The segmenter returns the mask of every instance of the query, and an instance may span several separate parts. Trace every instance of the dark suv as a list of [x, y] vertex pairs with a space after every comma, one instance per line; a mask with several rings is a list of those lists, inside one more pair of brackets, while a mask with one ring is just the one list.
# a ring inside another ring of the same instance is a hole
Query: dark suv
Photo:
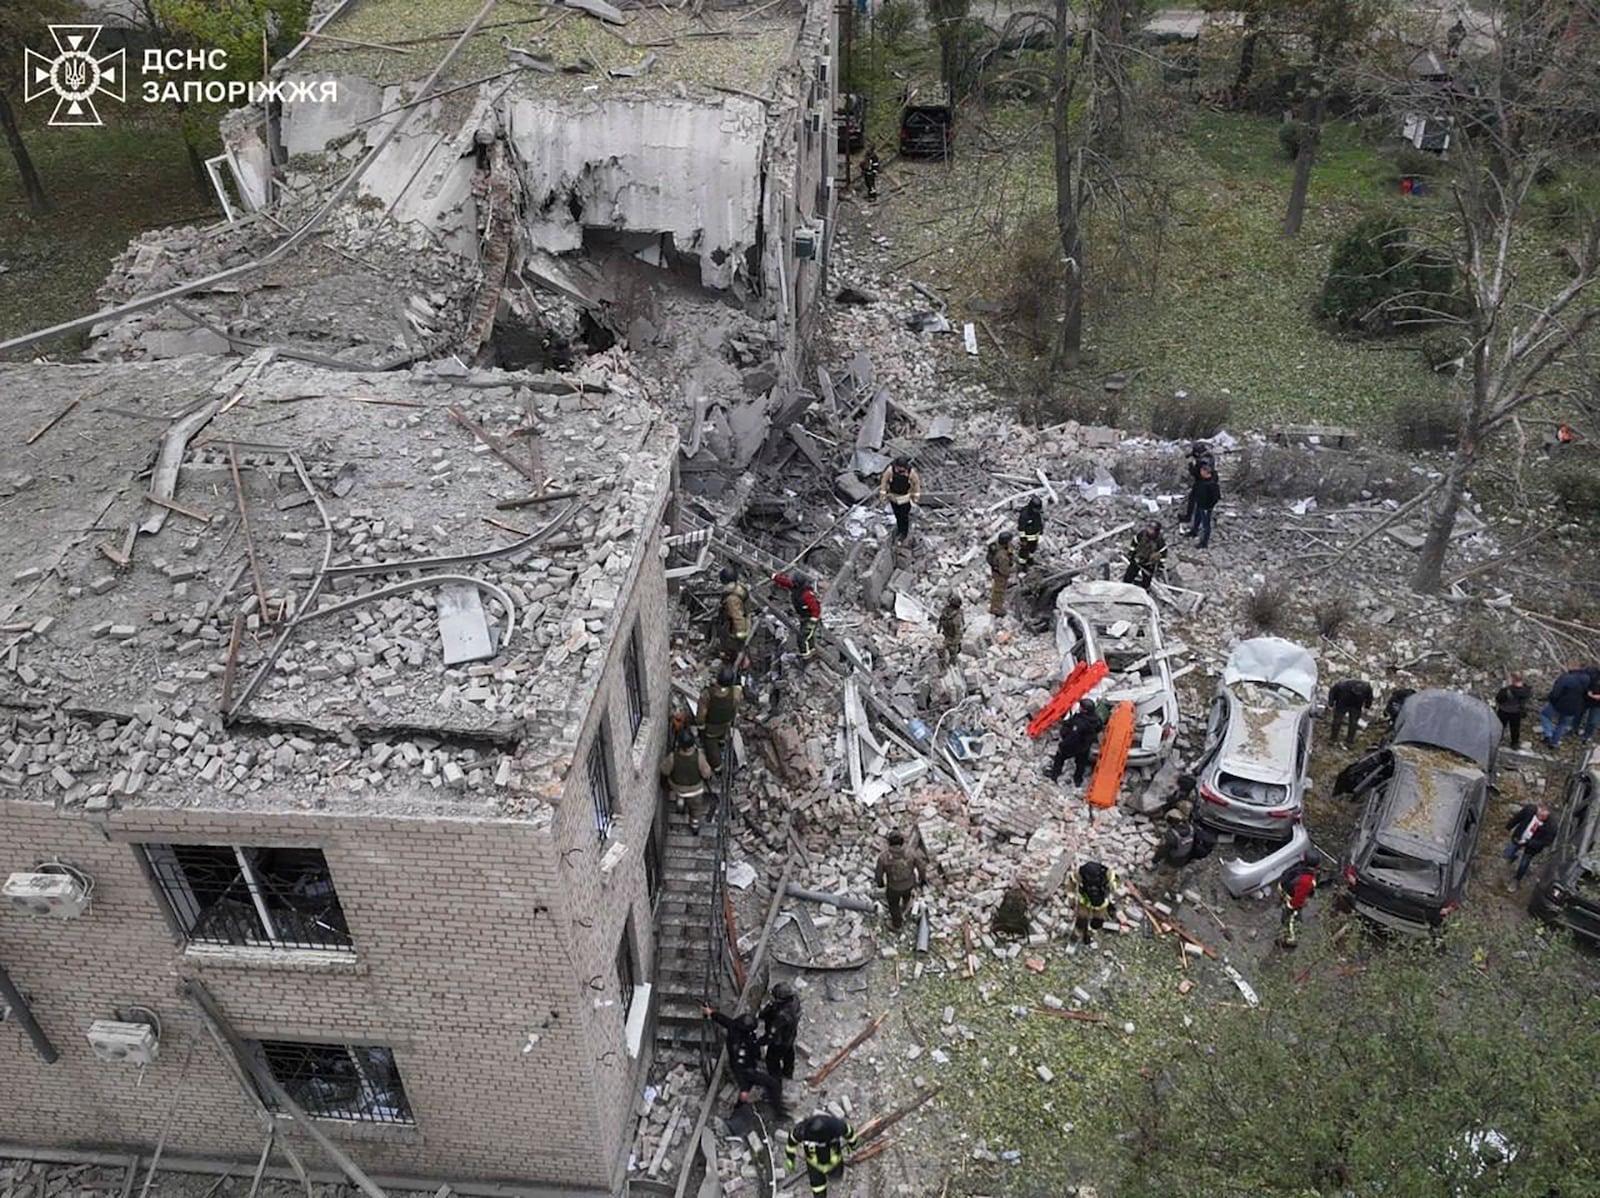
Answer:
[[1341, 867], [1353, 908], [1374, 923], [1409, 934], [1436, 932], [1464, 899], [1472, 858], [1478, 845], [1500, 733], [1499, 721], [1487, 703], [1459, 692], [1425, 689], [1408, 698], [1398, 718], [1392, 742], [1344, 770], [1335, 789], [1366, 800], [1366, 807]]
[[1554, 925], [1565, 927], [1592, 943], [1600, 944], [1600, 747], [1590, 751], [1584, 764], [1569, 780], [1553, 845], [1544, 854], [1547, 860], [1540, 872], [1528, 907], [1533, 914]]
[[940, 83], [908, 88], [902, 99], [899, 139], [899, 154], [907, 158], [950, 158], [954, 147], [954, 109], [948, 88]]

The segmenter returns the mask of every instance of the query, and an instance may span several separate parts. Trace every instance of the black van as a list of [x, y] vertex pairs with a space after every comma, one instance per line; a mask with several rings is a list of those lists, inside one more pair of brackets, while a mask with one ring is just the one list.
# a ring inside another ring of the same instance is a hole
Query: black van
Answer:
[[954, 149], [954, 108], [948, 87], [941, 83], [909, 87], [902, 97], [899, 142], [900, 157], [949, 159]]

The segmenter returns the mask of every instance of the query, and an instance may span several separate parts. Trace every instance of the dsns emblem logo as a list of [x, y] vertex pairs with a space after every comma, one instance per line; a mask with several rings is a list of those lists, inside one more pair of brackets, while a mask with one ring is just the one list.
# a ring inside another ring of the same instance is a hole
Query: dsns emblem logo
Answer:
[[126, 97], [125, 52], [120, 49], [97, 59], [93, 52], [102, 29], [99, 25], [50, 25], [50, 32], [58, 51], [53, 60], [28, 48], [25, 57], [25, 101], [30, 102], [47, 95], [55, 95], [59, 101], [49, 122], [52, 126], [101, 126], [103, 122], [94, 103], [94, 96], [104, 95], [124, 103]]

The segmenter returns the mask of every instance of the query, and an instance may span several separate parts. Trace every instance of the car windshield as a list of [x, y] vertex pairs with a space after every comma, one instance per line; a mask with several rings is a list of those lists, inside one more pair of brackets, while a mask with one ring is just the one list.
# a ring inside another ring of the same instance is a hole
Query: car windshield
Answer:
[[1253, 780], [1224, 772], [1217, 775], [1216, 788], [1227, 797], [1260, 806], [1269, 806], [1281, 802], [1288, 794], [1287, 786]]
[[1382, 880], [1418, 894], [1433, 895], [1440, 891], [1445, 870], [1441, 863], [1421, 859], [1378, 842], [1368, 859], [1367, 868], [1374, 873], [1384, 875]]

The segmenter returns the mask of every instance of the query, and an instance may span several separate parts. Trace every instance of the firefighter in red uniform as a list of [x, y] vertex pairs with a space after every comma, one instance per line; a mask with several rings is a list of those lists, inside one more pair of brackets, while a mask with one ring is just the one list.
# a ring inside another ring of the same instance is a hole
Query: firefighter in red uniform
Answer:
[[778, 587], [790, 592], [792, 607], [799, 622], [798, 641], [798, 650], [801, 659], [810, 659], [815, 655], [816, 642], [821, 620], [821, 607], [810, 579], [801, 574], [791, 575], [780, 573], [774, 575], [772, 581]]
[[1278, 941], [1283, 947], [1292, 948], [1297, 945], [1301, 913], [1316, 890], [1317, 880], [1315, 872], [1307, 862], [1301, 861], [1287, 870], [1278, 882], [1282, 900], [1281, 933]]

